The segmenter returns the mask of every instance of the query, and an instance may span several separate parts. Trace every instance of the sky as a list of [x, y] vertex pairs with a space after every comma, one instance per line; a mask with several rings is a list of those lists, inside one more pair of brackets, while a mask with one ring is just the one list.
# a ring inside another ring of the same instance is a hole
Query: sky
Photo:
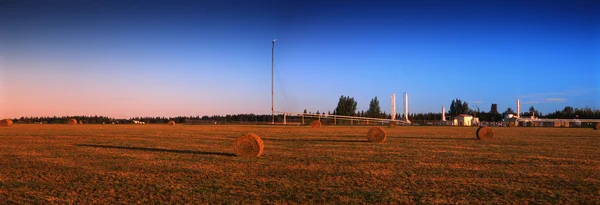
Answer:
[[377, 96], [383, 111], [390, 112], [390, 96], [395, 93], [398, 113], [402, 113], [403, 92], [409, 95], [409, 112], [441, 112], [442, 105], [448, 109], [452, 100], [458, 98], [469, 103], [471, 108], [489, 111], [491, 103], [496, 103], [501, 113], [508, 107], [515, 109], [517, 99], [521, 99], [523, 111], [532, 105], [543, 113], [561, 110], [566, 106], [600, 108], [600, 4], [593, 1], [438, 1], [264, 1], [233, 0], [217, 1], [45, 1], [11, 0], [0, 2], [0, 117], [87, 115], [99, 115], [123, 118], [142, 116], [193, 116], [247, 113], [266, 114], [271, 112], [271, 70], [272, 40], [277, 39], [274, 52], [275, 70], [274, 80], [275, 110], [288, 112], [317, 111], [333, 111], [341, 95], [354, 97], [358, 104], [358, 110], [367, 110], [371, 99]]

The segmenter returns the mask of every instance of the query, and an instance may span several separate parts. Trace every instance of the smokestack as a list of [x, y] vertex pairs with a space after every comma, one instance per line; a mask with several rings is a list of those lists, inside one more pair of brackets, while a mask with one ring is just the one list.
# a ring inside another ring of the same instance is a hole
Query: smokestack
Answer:
[[405, 109], [404, 107], [405, 119], [406, 121], [410, 121], [408, 119], [408, 96], [406, 92], [404, 94], [404, 99], [405, 103], [404, 101]]
[[392, 94], [391, 99], [391, 120], [395, 120], [396, 116], [396, 109], [395, 98], [395, 94]]
[[517, 99], [517, 118], [520, 118], [521, 110], [520, 103], [520, 99]]
[[446, 121], [445, 113], [446, 111], [445, 112], [445, 108], [446, 107], [442, 106], [442, 121]]

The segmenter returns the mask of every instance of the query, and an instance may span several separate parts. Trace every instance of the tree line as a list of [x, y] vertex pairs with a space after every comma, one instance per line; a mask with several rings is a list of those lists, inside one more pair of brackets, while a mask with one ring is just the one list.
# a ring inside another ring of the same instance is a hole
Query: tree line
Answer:
[[[70, 116], [24, 117], [12, 119], [16, 123], [22, 123], [29, 124], [33, 123], [52, 124], [64, 124], [70, 119], [74, 119], [85, 124], [131, 124], [134, 120], [148, 123], [157, 124], [166, 123], [171, 120], [179, 124], [184, 123], [198, 124], [199, 123], [222, 124], [238, 122], [259, 124], [271, 121], [271, 114], [233, 114], [235, 115], [189, 116], [167, 117], [138, 117], [118, 119], [105, 116]], [[470, 108], [468, 103], [457, 98], [452, 101], [446, 114], [447, 120], [451, 120], [455, 116], [462, 114], [468, 114], [478, 118], [482, 121], [493, 122], [499, 122], [508, 114], [517, 114], [510, 106], [502, 114], [498, 110], [498, 104], [491, 103], [489, 111], [481, 111], [478, 107], [475, 109]], [[392, 115], [381, 111], [378, 98], [374, 97], [369, 103], [369, 110], [357, 111], [357, 103], [353, 97], [342, 95], [339, 99], [337, 107], [332, 111], [327, 111], [327, 114], [349, 116], [390, 119]], [[537, 116], [535, 117], [554, 119], [558, 118], [563, 119], [600, 119], [600, 109], [593, 109], [588, 107], [582, 108], [574, 108], [568, 105], [563, 109], [545, 115], [531, 106], [529, 109], [521, 113], [521, 117]], [[428, 112], [430, 113], [409, 113], [408, 120], [415, 121], [442, 121], [442, 113]], [[284, 117], [281, 113], [275, 116], [275, 121], [282, 122]], [[396, 119], [403, 119], [404, 115], [396, 114]], [[326, 114], [317, 110], [316, 114]], [[305, 109], [303, 112], [313, 114]]]
[[[508, 114], [518, 114], [509, 106], [503, 113], [499, 112], [497, 103], [492, 103], [488, 112], [479, 110], [481, 108], [472, 109], [470, 108], [468, 102], [457, 99], [452, 100], [446, 116], [448, 121], [455, 116], [462, 114], [468, 114], [478, 118], [482, 121], [493, 122], [499, 122]], [[572, 119], [576, 118], [581, 119], [600, 119], [600, 109], [593, 110], [592, 108], [587, 107], [580, 109], [567, 106], [562, 110], [555, 111], [546, 115], [536, 110], [534, 106], [530, 106], [528, 110], [521, 113], [521, 116], [526, 117], [534, 116], [540, 118], [548, 118], [552, 119], [556, 118], [567, 119]], [[345, 96], [342, 95], [339, 100], [338, 105], [335, 110], [334, 114], [349, 116], [372, 117], [377, 118], [390, 118], [391, 116], [381, 111], [377, 97], [375, 97], [370, 101], [369, 108], [366, 112], [362, 111], [356, 111], [357, 103], [353, 97]], [[436, 113], [431, 112], [427, 113], [409, 113], [408, 120], [427, 121], [437, 121], [442, 120], [442, 113]], [[403, 118], [404, 116], [397, 114], [396, 118]]]
[[[118, 119], [105, 116], [64, 116], [56, 117], [58, 116], [35, 117], [21, 117], [12, 119], [14, 123], [29, 124], [65, 124], [70, 119], [74, 119], [84, 124], [133, 124], [135, 119], [137, 121], [153, 124], [161, 124], [166, 123], [172, 120], [179, 124], [181, 123], [200, 122], [220, 123], [243, 122], [254, 122], [259, 123], [271, 121], [271, 115], [264, 114], [260, 115], [254, 114], [236, 114], [236, 115], [190, 116], [166, 117], [142, 117], [124, 118]], [[276, 121], [283, 121], [283, 115], [276, 115], [275, 117]]]

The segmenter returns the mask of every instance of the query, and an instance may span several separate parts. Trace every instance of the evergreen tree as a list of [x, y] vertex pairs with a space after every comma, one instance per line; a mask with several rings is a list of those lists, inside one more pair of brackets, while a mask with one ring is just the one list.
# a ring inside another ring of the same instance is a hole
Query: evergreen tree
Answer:
[[342, 95], [339, 100], [338, 104], [335, 110], [333, 111], [338, 115], [351, 116], [355, 115], [357, 107], [357, 103], [354, 99], [353, 97], [345, 96]]
[[502, 113], [506, 115], [507, 114], [515, 114], [515, 112], [512, 108], [508, 107], [505, 111], [505, 112]]
[[458, 98], [454, 100], [452, 100], [450, 107], [450, 111], [449, 111], [451, 116], [456, 116], [460, 114], [466, 114], [470, 112], [470, 110], [467, 102], [463, 102], [459, 99]]
[[375, 97], [370, 101], [369, 108], [366, 113], [367, 117], [376, 118], [380, 118], [381, 116], [381, 111], [378, 99]]

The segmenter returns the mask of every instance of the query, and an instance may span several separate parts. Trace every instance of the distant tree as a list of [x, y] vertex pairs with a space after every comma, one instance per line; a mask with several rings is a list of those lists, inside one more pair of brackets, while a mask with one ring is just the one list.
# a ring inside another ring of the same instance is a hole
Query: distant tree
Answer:
[[450, 111], [449, 111], [451, 116], [456, 116], [460, 114], [465, 114], [470, 112], [470, 110], [467, 102], [463, 102], [459, 99], [458, 98], [454, 100], [452, 100], [450, 107]]
[[357, 107], [357, 103], [354, 99], [353, 97], [345, 96], [342, 95], [339, 100], [338, 103], [338, 104], [334, 112], [336, 115], [351, 116], [355, 115]]
[[381, 117], [381, 111], [378, 99], [375, 97], [370, 101], [369, 108], [366, 113], [366, 116], [369, 117], [373, 118], [377, 118]]
[[568, 117], [573, 114], [574, 109], [572, 109], [574, 108], [570, 106], [566, 106], [563, 110], [563, 113]]
[[319, 115], [321, 113], [317, 110], [316, 114]]
[[531, 116], [534, 116], [539, 117], [539, 114], [537, 110], [535, 110], [534, 106], [531, 106], [529, 109], [529, 113], [527, 113]]
[[[479, 112], [480, 114], [481, 112], [479, 108], [480, 107], [477, 107], [477, 110], [473, 110], [469, 109], [469, 113], [473, 113], [474, 117], [477, 117]], [[483, 117], [481, 115], [478, 116]]]
[[492, 102], [491, 106], [488, 120], [491, 121], [497, 121], [501, 119], [502, 117], [499, 112], [497, 104], [493, 103]]
[[303, 113], [306, 114], [307, 114], [307, 109], [304, 109]]
[[458, 99], [455, 100], [453, 99], [450, 106], [449, 113], [452, 116], [457, 116], [458, 114], [457, 108], [456, 105], [457, 102], [456, 102]]
[[531, 114], [535, 112], [535, 110], [534, 106], [531, 106], [529, 109], [529, 113]]
[[509, 114], [515, 114], [515, 112], [512, 108], [508, 107], [505, 112], [503, 112], [504, 115]]

